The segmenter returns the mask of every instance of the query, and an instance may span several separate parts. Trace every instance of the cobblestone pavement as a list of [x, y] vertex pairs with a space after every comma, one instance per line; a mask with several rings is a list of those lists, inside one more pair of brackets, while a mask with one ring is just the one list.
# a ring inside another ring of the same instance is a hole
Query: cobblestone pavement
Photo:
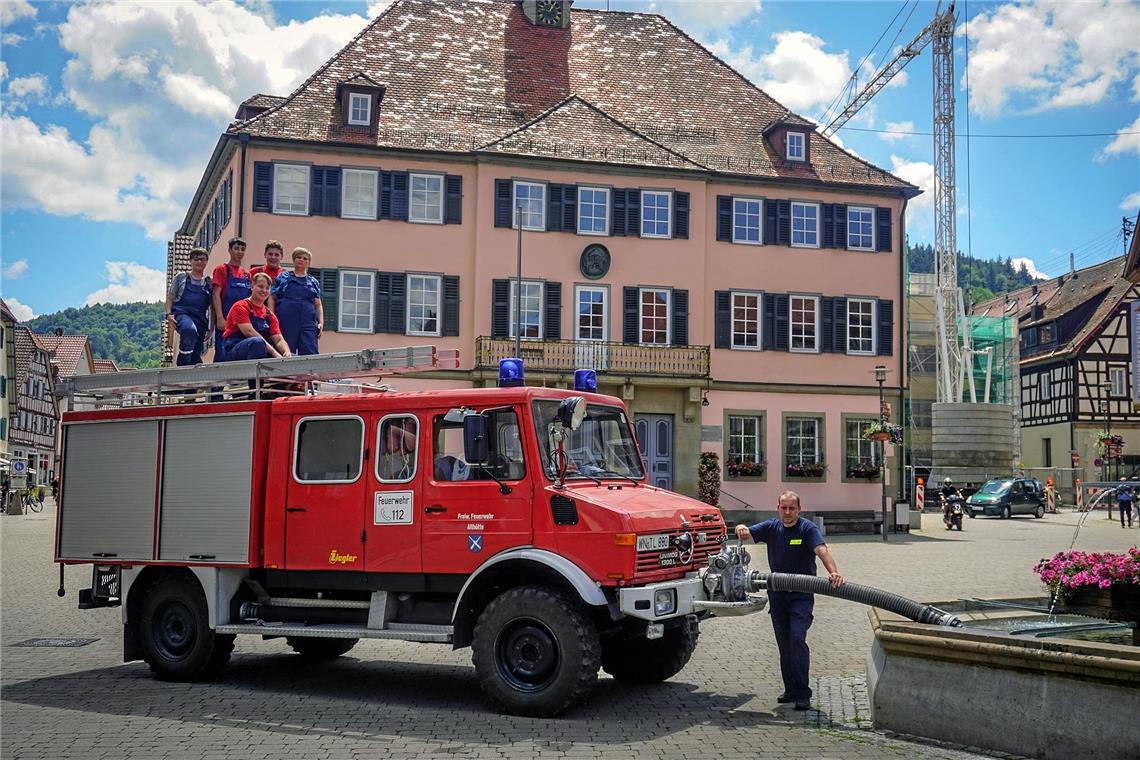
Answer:
[[[144, 663], [122, 663], [119, 610], [76, 610], [76, 593], [90, 578], [86, 567], [68, 570], [66, 598], [56, 598], [58, 571], [51, 561], [54, 515], [50, 506], [42, 515], [0, 517], [0, 711], [0, 755], [4, 758], [147, 758], [501, 758], [740, 758], [974, 758], [976, 754], [872, 731], [864, 668], [872, 637], [864, 606], [820, 596], [810, 637], [816, 709], [799, 714], [775, 703], [780, 687], [775, 646], [767, 616], [714, 620], [702, 625], [701, 642], [691, 663], [671, 681], [652, 687], [627, 687], [603, 675], [590, 702], [555, 721], [497, 715], [482, 700], [467, 650], [397, 642], [362, 642], [347, 656], [323, 665], [303, 665], [279, 642], [239, 637], [235, 656], [219, 681], [206, 684], [163, 683], [153, 679]], [[830, 545], [846, 578], [922, 600], [1034, 595], [1041, 591], [1030, 566], [1037, 560], [1069, 546], [1078, 515], [1069, 512], [1040, 519], [968, 519], [963, 533], [945, 533], [936, 515], [924, 515], [923, 531], [889, 537], [835, 537]], [[1136, 531], [1123, 530], [1100, 514], [1091, 518], [1077, 540], [1077, 549], [1121, 550], [1136, 543]], [[96, 642], [77, 648], [17, 648], [14, 644], [34, 637], [90, 637]]]

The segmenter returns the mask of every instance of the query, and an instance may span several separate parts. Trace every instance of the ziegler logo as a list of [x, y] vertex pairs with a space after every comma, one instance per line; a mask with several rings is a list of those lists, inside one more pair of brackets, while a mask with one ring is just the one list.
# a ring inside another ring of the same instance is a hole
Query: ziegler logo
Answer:
[[341, 554], [335, 549], [330, 551], [329, 562], [334, 565], [339, 564], [346, 564], [355, 562], [357, 559], [357, 555], [347, 555]]

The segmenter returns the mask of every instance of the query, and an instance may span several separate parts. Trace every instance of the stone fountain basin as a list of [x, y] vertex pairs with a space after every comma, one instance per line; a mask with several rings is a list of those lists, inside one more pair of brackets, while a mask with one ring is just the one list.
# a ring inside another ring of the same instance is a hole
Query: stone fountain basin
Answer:
[[[958, 615], [965, 625], [955, 628], [921, 624], [873, 607], [868, 612], [875, 639], [868, 660], [868, 686], [874, 726], [879, 729], [1047, 760], [1094, 756], [1101, 760], [1136, 760], [1140, 752], [1140, 647], [1051, 636], [1045, 639], [1006, 631], [1034, 627], [1033, 614], [1021, 609], [994, 609], [970, 601], [932, 602], [935, 607]], [[1012, 605], [1048, 607], [1047, 598], [992, 600]], [[1036, 614], [1038, 621], [1046, 621], [1046, 614]]]

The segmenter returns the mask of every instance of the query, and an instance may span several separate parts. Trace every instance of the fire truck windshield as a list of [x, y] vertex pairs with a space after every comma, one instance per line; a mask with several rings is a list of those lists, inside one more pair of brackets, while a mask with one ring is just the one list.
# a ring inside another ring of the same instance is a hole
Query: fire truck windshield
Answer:
[[[567, 459], [565, 478], [591, 479], [618, 478], [640, 480], [644, 475], [642, 465], [627, 417], [622, 408], [588, 403], [585, 417], [580, 427], [569, 434], [565, 447]], [[557, 474], [557, 459], [553, 454], [555, 447], [551, 433], [560, 400], [538, 400], [534, 402], [534, 415], [538, 440], [543, 456], [543, 464], [546, 474], [553, 480]]]

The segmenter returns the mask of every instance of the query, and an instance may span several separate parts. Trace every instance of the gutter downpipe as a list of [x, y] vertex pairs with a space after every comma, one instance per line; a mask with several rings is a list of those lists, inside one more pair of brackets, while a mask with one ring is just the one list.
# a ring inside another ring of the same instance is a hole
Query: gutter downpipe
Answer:
[[240, 169], [239, 192], [236, 227], [236, 236], [240, 237], [244, 237], [244, 202], [246, 183], [247, 148], [250, 138], [249, 133], [243, 133], [238, 136], [240, 144]]
[[[904, 387], [909, 388], [910, 377], [906, 374], [908, 333], [909, 321], [905, 318], [909, 313], [909, 304], [907, 300], [908, 249], [905, 223], [908, 198], [903, 194], [899, 228], [900, 242], [900, 294], [899, 355], [899, 397], [900, 423], [904, 422]], [[896, 492], [899, 497], [905, 497], [911, 503], [908, 493], [905, 465], [908, 451], [913, 448], [907, 445], [907, 429], [903, 428], [904, 442], [898, 464], [899, 484]], [[887, 528], [884, 524], [883, 531], [886, 536]]]

